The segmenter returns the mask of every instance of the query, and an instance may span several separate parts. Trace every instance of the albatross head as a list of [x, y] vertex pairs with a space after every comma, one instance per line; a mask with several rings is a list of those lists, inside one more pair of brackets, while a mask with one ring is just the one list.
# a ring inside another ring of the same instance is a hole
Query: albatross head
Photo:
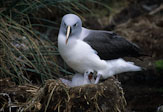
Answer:
[[65, 15], [62, 19], [62, 20], [60, 28], [60, 34], [61, 32], [64, 36], [65, 34], [66, 40], [67, 41], [65, 41], [67, 45], [67, 43], [69, 38], [73, 38], [78, 36], [80, 33], [82, 28], [82, 24], [81, 19], [76, 15], [72, 14], [69, 14]]

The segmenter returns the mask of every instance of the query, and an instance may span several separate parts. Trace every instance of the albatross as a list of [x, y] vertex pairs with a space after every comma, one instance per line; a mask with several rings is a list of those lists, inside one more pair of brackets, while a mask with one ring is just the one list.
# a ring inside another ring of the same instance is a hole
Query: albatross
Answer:
[[133, 71], [140, 71], [142, 67], [136, 66], [133, 62], [129, 62], [122, 59], [124, 57], [136, 57], [141, 56], [140, 52], [140, 48], [135, 44], [130, 42], [124, 38], [110, 31], [94, 30], [89, 29], [82, 27], [82, 22], [80, 18], [77, 15], [73, 14], [66, 14], [62, 19], [58, 36], [58, 49], [61, 56], [68, 66], [69, 66], [78, 73], [83, 74], [88, 73], [86, 74], [93, 73], [95, 70], [97, 74], [97, 77], [94, 83], [97, 84], [99, 81], [101, 77], [105, 79], [116, 74], [124, 72]]
[[83, 77], [83, 75], [78, 73], [74, 74], [74, 76], [73, 76], [71, 81], [66, 79], [60, 78], [61, 81], [65, 84], [71, 87], [79, 86], [87, 84], [94, 84], [95, 81], [93, 73], [91, 74], [88, 73], [90, 72], [86, 72], [84, 75]]

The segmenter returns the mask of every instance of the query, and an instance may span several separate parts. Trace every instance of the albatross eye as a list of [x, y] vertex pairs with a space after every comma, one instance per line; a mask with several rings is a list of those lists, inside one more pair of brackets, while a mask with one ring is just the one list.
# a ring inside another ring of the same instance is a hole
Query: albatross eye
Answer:
[[73, 25], [73, 27], [77, 27], [78, 24], [77, 23]]
[[67, 24], [63, 23], [64, 26], [67, 26], [65, 25]]

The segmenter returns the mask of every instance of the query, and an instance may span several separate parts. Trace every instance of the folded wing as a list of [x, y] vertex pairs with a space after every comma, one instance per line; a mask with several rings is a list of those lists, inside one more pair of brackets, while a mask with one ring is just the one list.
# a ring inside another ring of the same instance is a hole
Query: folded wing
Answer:
[[112, 32], [107, 31], [89, 30], [88, 36], [84, 38], [83, 41], [87, 42], [93, 49], [97, 51], [98, 54], [101, 59], [108, 60], [120, 58], [125, 57], [137, 57], [141, 56], [140, 52], [140, 48], [135, 44], [128, 41], [124, 38]]

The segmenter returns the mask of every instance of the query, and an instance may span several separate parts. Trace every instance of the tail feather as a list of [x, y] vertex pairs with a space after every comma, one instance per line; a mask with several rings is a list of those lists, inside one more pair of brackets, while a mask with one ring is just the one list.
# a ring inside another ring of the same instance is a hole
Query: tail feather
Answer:
[[142, 70], [141, 67], [137, 66], [133, 64], [128, 63], [128, 66], [126, 67], [126, 71], [141, 71]]
[[129, 62], [124, 60], [120, 58], [119, 59], [111, 60], [107, 61], [108, 65], [108, 68], [106, 72], [103, 76], [105, 78], [107, 78], [116, 74], [123, 73], [123, 72], [136, 71], [140, 71], [143, 69], [141, 67], [134, 65], [134, 63], [133, 62]]

